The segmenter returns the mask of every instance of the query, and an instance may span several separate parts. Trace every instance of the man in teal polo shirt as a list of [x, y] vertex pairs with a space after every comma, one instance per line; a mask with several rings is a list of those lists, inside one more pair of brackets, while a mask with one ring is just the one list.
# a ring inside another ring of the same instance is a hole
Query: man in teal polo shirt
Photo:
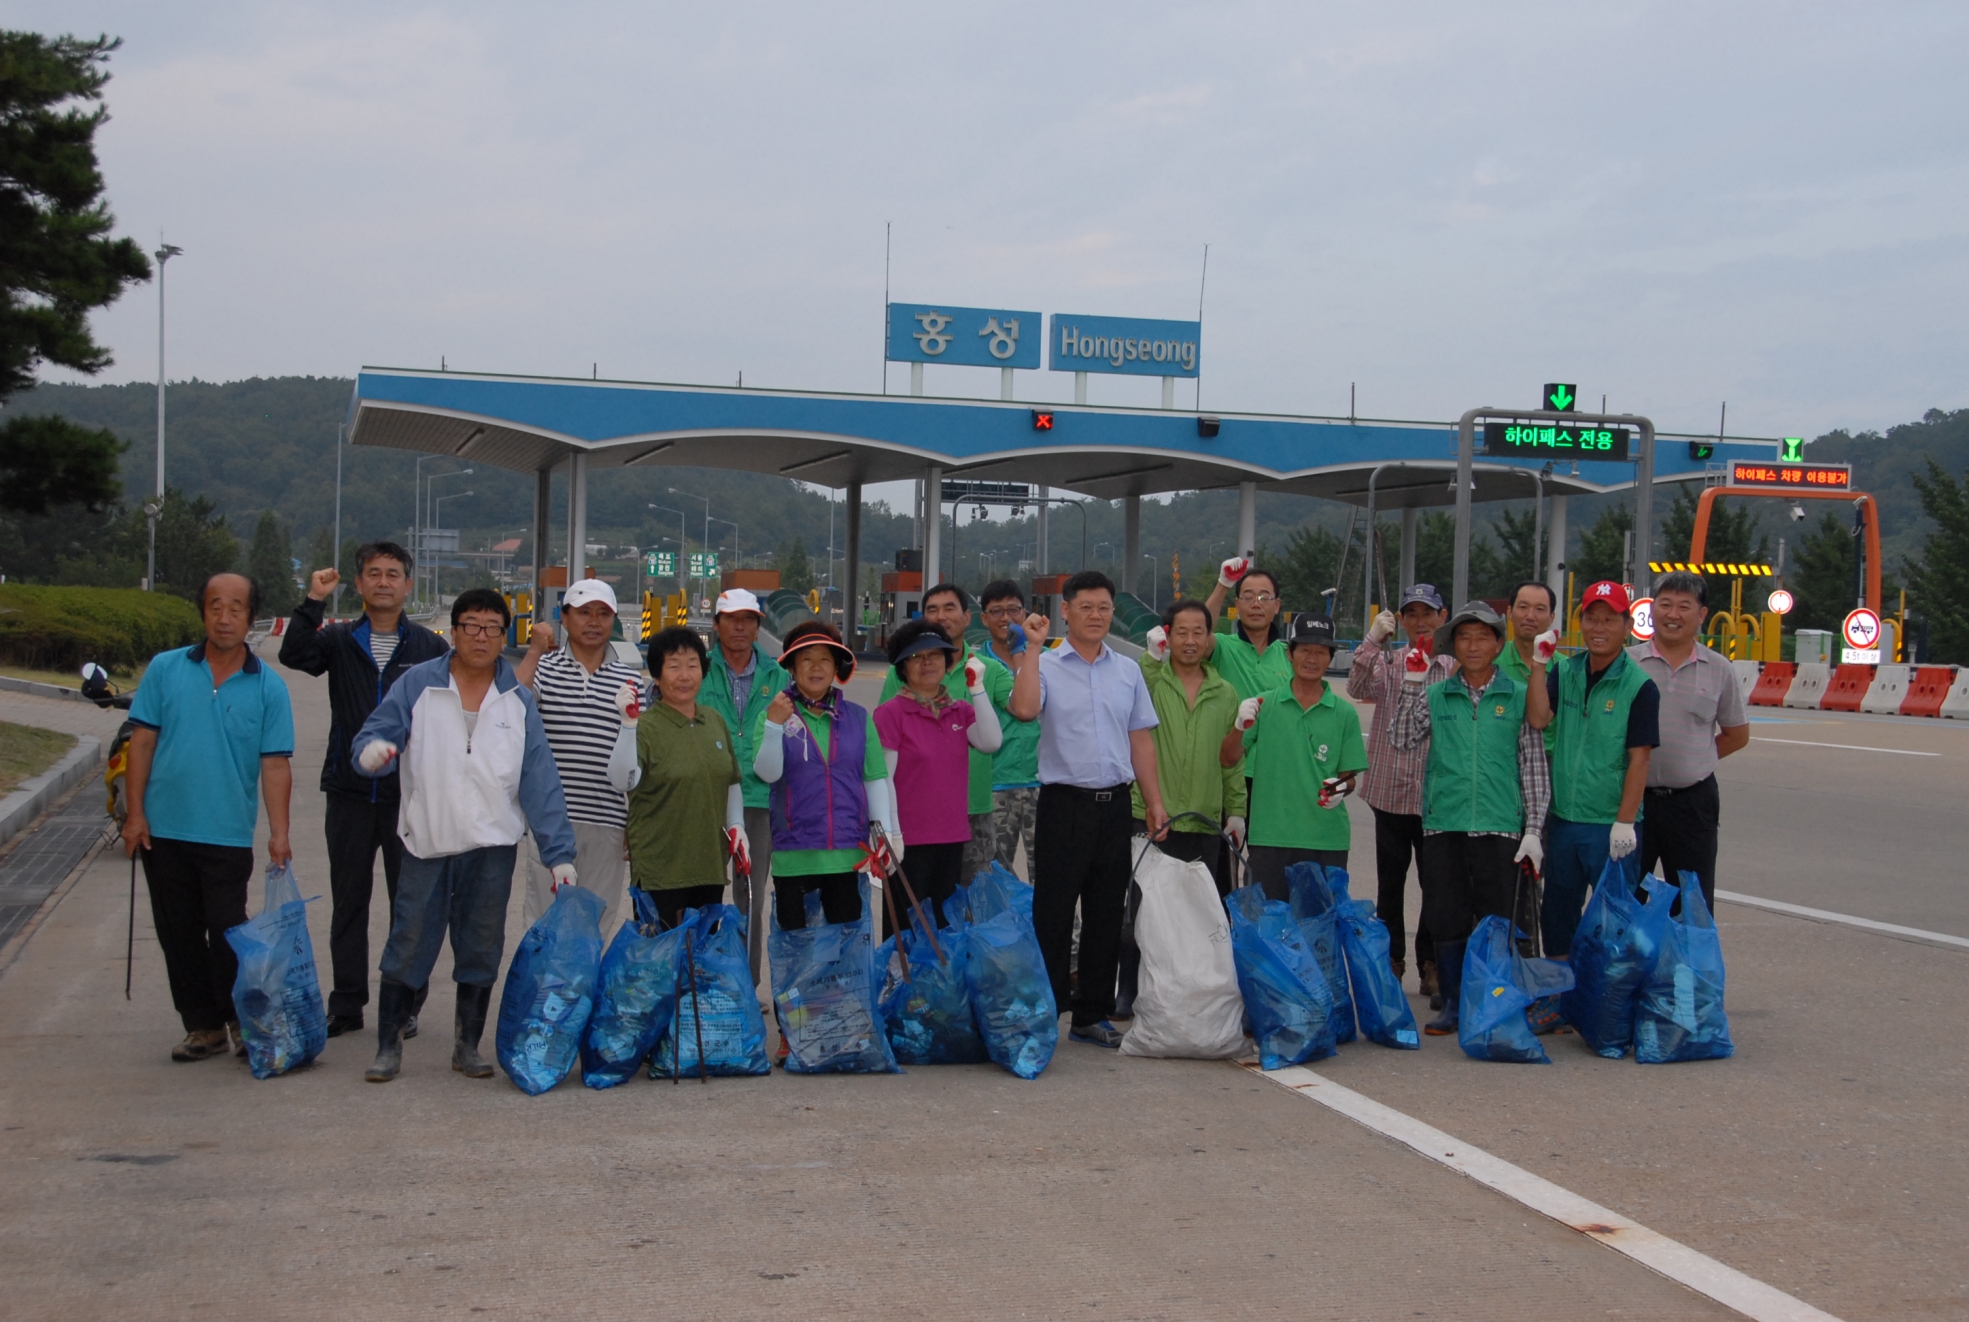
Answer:
[[721, 716], [732, 738], [740, 772], [751, 875], [736, 870], [733, 875], [733, 904], [748, 916], [748, 958], [755, 986], [760, 976], [768, 926], [766, 914], [772, 856], [770, 788], [753, 770], [756, 732], [762, 727], [767, 705], [792, 682], [784, 669], [756, 644], [763, 612], [753, 592], [736, 588], [723, 591], [715, 601], [713, 626], [717, 644], [710, 652], [709, 670], [696, 700]]
[[1039, 788], [1038, 769], [1039, 721], [1020, 721], [1009, 714], [1010, 687], [1020, 669], [1037, 658], [1027, 649], [1025, 634], [1019, 623], [1025, 616], [1025, 598], [1018, 584], [1010, 579], [993, 581], [982, 590], [979, 600], [990, 641], [983, 653], [989, 672], [995, 668], [1004, 674], [987, 673], [986, 687], [992, 697], [1002, 736], [1000, 748], [992, 757], [993, 830], [996, 862], [1012, 870], [1020, 844], [1024, 844], [1028, 880], [1031, 874]]
[[289, 694], [281, 678], [261, 664], [244, 643], [260, 604], [259, 587], [243, 575], [224, 573], [209, 578], [198, 594], [206, 641], [157, 655], [148, 667], [131, 706], [126, 787], [129, 810], [121, 836], [127, 853], [141, 855], [172, 997], [188, 1036], [172, 1052], [172, 1060], [193, 1061], [224, 1053], [230, 1026], [237, 1054], [245, 1054], [230, 996], [238, 962], [224, 934], [245, 920], [261, 785], [265, 783], [269, 861], [286, 864], [292, 856], [288, 835], [294, 734]]

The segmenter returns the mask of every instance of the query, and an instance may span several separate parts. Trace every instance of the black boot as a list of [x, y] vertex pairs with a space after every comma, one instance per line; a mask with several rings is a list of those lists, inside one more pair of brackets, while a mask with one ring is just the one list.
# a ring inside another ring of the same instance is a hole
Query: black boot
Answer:
[[405, 1023], [402, 1036], [405, 1041], [417, 1037], [419, 1030], [419, 1018], [429, 991], [429, 983], [416, 990]]
[[371, 1082], [388, 1082], [396, 1077], [401, 1068], [403, 1028], [413, 1009], [415, 994], [411, 988], [385, 980], [380, 985], [378, 998], [379, 1046], [376, 1058], [365, 1074], [365, 1080]]
[[492, 988], [457, 983], [454, 1050], [452, 1068], [470, 1078], [486, 1078], [494, 1074], [493, 1066], [479, 1056], [478, 1047], [485, 1025]]
[[1443, 1003], [1440, 1014], [1424, 1026], [1424, 1033], [1434, 1036], [1454, 1035], [1458, 1030], [1461, 987], [1465, 942], [1448, 942], [1438, 941], [1435, 950], [1439, 982]]

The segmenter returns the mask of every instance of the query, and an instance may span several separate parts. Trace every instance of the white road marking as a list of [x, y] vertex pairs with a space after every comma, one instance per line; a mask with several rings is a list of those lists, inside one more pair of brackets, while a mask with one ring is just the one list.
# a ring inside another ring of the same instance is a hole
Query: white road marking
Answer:
[[1884, 933], [1969, 948], [1969, 939], [1958, 936], [1904, 926], [1717, 889], [1716, 894], [1718, 899], [1816, 920], [1833, 922]]
[[1418, 1120], [1335, 1083], [1301, 1066], [1266, 1073], [1252, 1063], [1244, 1068], [1413, 1149], [1416, 1153], [1457, 1171], [1539, 1213], [1591, 1237], [1655, 1271], [1758, 1322], [1839, 1322], [1834, 1316], [1580, 1196]]
[[1852, 745], [1840, 743], [1787, 739], [1759, 736], [1752, 736], [1752, 741], [1803, 746], [1807, 746], [1918, 756], [1938, 757], [1942, 754], [1931, 752]]

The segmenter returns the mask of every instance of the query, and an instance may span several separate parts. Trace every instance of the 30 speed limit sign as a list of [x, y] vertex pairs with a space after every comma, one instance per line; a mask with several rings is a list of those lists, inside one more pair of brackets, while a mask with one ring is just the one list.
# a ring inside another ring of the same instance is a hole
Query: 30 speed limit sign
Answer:
[[1656, 634], [1652, 616], [1653, 597], [1643, 597], [1633, 602], [1630, 609], [1631, 631], [1635, 638], [1645, 641], [1650, 639]]
[[1862, 607], [1850, 612], [1844, 619], [1842, 633], [1848, 646], [1857, 650], [1867, 650], [1877, 647], [1881, 634], [1881, 620], [1877, 613], [1868, 608]]

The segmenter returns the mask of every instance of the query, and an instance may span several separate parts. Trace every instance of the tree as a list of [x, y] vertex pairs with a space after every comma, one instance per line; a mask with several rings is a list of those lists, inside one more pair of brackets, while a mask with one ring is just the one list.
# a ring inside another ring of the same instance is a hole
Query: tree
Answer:
[[1623, 503], [1607, 507], [1591, 527], [1581, 534], [1579, 556], [1573, 564], [1575, 591], [1581, 591], [1592, 583], [1604, 580], [1623, 582], [1626, 576], [1625, 554], [1626, 536], [1634, 527], [1633, 508]]
[[803, 543], [797, 540], [789, 540], [781, 544], [775, 555], [775, 566], [780, 573], [781, 587], [805, 595], [814, 585], [813, 567]]
[[[238, 543], [208, 497], [187, 498], [175, 488], [168, 488], [157, 524], [157, 587], [193, 601], [203, 583], [212, 574], [234, 570], [238, 560]], [[142, 547], [147, 534], [145, 517], [139, 509], [126, 512], [121, 529], [127, 545]]]
[[[94, 341], [87, 320], [89, 312], [116, 301], [126, 285], [150, 278], [150, 263], [134, 240], [108, 238], [114, 220], [101, 200], [104, 189], [92, 139], [108, 113], [99, 103], [109, 75], [103, 67], [119, 42], [101, 36], [93, 41], [0, 30], [0, 402], [34, 385], [37, 367], [48, 362], [86, 374], [97, 374], [113, 362], [108, 350]], [[0, 431], [0, 508], [40, 515], [55, 505], [78, 503], [99, 509], [115, 496], [118, 443], [112, 435], [52, 417], [11, 418]]]
[[[1446, 600], [1453, 586], [1454, 564], [1455, 522], [1453, 514], [1440, 510], [1424, 510], [1418, 515], [1416, 537], [1415, 582], [1433, 585]], [[1452, 610], [1459, 603], [1451, 603]]]
[[1269, 548], [1259, 548], [1254, 558], [1257, 566], [1276, 574], [1282, 603], [1295, 612], [1325, 613], [1325, 599], [1321, 593], [1335, 585], [1342, 543], [1337, 535], [1323, 527], [1305, 526], [1294, 530], [1289, 536], [1283, 553], [1275, 555]]
[[1544, 536], [1537, 524], [1536, 512], [1530, 509], [1515, 511], [1507, 508], [1500, 515], [1494, 528], [1497, 538], [1495, 545], [1488, 536], [1473, 538], [1471, 557], [1471, 596], [1480, 598], [1508, 599], [1513, 588], [1524, 581], [1541, 576], [1537, 571], [1543, 563]]
[[1932, 459], [1928, 459], [1926, 475], [1914, 474], [1912, 481], [1920, 495], [1923, 510], [1936, 526], [1925, 540], [1920, 558], [1905, 563], [1911, 607], [1927, 622], [1927, 643], [1935, 661], [1969, 663], [1969, 481], [1957, 482]]
[[276, 514], [263, 510], [258, 520], [247, 561], [247, 572], [259, 586], [262, 599], [261, 614], [279, 617], [292, 613], [299, 595], [295, 582], [289, 533]]
[[[1719, 500], [1712, 504], [1704, 551], [1704, 562], [1771, 563], [1774, 554], [1769, 534], [1761, 527], [1761, 508], [1755, 499], [1738, 502]], [[1660, 526], [1660, 543], [1655, 553], [1658, 558], [1670, 561], [1683, 561], [1691, 549], [1699, 496], [1688, 484], [1680, 486]], [[1704, 575], [1708, 606], [1713, 611], [1728, 608], [1732, 575]], [[1756, 614], [1756, 608], [1746, 599], [1746, 607]]]

